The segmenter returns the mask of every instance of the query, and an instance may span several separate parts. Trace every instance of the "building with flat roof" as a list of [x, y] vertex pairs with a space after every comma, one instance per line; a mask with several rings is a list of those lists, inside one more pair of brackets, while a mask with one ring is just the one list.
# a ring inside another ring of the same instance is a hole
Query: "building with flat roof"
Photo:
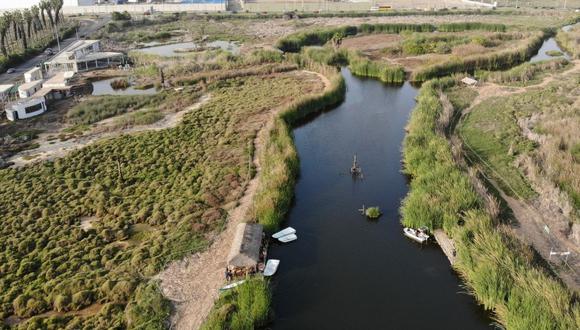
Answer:
[[20, 99], [17, 101], [10, 104], [5, 110], [7, 118], [12, 121], [29, 118], [36, 116], [43, 113], [47, 111], [46, 101], [44, 97], [27, 97], [29, 98]]
[[78, 40], [64, 49], [49, 61], [44, 63], [46, 72], [70, 71], [77, 72], [86, 71], [94, 69], [105, 68], [112, 66], [117, 66], [124, 62], [124, 54], [115, 52], [105, 52], [101, 51], [100, 40]]

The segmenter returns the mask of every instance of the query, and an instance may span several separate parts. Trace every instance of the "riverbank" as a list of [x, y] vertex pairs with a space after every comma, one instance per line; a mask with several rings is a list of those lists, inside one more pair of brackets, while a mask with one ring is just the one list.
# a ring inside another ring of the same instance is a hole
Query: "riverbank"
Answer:
[[467, 177], [454, 163], [450, 148], [444, 136], [437, 132], [437, 121], [443, 110], [438, 90], [448, 88], [456, 83], [452, 78], [446, 78], [425, 83], [421, 90], [416, 108], [411, 117], [404, 148], [405, 170], [412, 177], [410, 194], [404, 200], [402, 210], [403, 224], [414, 227], [424, 225], [433, 229], [442, 228], [456, 241], [457, 261], [455, 266], [467, 283], [477, 299], [486, 309], [494, 311], [499, 321], [508, 328], [540, 328], [569, 329], [577, 327], [577, 318], [580, 309], [573, 295], [564, 287], [538, 266], [529, 248], [518, 241], [483, 209], [483, 203], [476, 194]]

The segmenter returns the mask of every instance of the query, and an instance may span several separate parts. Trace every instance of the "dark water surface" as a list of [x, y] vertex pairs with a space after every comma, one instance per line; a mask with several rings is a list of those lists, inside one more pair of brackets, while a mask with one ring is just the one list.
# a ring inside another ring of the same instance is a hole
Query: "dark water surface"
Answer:
[[[403, 236], [398, 211], [400, 203], [408, 191], [406, 179], [401, 172], [401, 145], [404, 135], [404, 127], [414, 106], [417, 89], [406, 83], [400, 87], [388, 87], [375, 80], [363, 80], [352, 76], [347, 70], [342, 70], [347, 83], [346, 101], [337, 108], [323, 114], [294, 130], [295, 142], [300, 158], [300, 178], [295, 188], [295, 203], [285, 224], [297, 229], [298, 240], [286, 245], [273, 245], [269, 257], [281, 259], [280, 268], [273, 280], [275, 323], [271, 326], [276, 329], [488, 329], [491, 321], [470, 295], [465, 294], [457, 275], [451, 270], [448, 260], [434, 243], [423, 247]], [[364, 204], [368, 206], [379, 205], [384, 214], [378, 221], [368, 221], [356, 211]], [[364, 173], [364, 181], [355, 181], [348, 172], [356, 152]]]

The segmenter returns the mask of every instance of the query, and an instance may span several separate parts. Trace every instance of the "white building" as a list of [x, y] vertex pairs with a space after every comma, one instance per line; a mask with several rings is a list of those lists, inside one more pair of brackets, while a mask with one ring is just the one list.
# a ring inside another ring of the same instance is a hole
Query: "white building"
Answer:
[[26, 98], [33, 96], [36, 92], [42, 88], [42, 80], [33, 80], [35, 81], [26, 82], [18, 87], [19, 97], [23, 99]]
[[36, 80], [40, 80], [44, 78], [43, 77], [42, 71], [40, 68], [36, 67], [24, 73], [25, 82], [28, 83]]
[[84, 6], [88, 6], [93, 5], [98, 2], [95, 0], [64, 0], [63, 3], [63, 7], [69, 7]]
[[[26, 82], [18, 87], [18, 93], [20, 98], [16, 101], [6, 104], [5, 111], [7, 118], [12, 121], [30, 118], [41, 114], [47, 111], [47, 104], [55, 100], [62, 99], [70, 95], [70, 83], [76, 73], [72, 72], [59, 72], [46, 80], [31, 80], [43, 75], [34, 69], [25, 73], [25, 78]], [[2, 95], [2, 90], [6, 95], [14, 87], [11, 85], [0, 85], [0, 98]]]
[[101, 49], [99, 40], [78, 40], [64, 49], [54, 57], [51, 61], [45, 62], [45, 68], [47, 72], [70, 71], [76, 72], [109, 67], [112, 66], [116, 66], [123, 63], [124, 57], [123, 53], [111, 52], [102, 52]]
[[45, 98], [43, 97], [29, 97], [31, 98], [21, 99], [16, 102], [10, 104], [10, 107], [7, 107], [5, 111], [8, 119], [12, 121], [29, 118], [43, 113], [47, 110]]

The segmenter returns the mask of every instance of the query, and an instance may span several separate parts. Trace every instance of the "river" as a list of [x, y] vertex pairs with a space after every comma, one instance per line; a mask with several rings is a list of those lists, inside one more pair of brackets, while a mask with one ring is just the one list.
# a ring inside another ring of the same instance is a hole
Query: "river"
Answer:
[[[354, 78], [347, 69], [343, 69], [347, 90], [345, 101], [334, 110], [322, 114], [294, 130], [295, 143], [300, 157], [300, 177], [295, 188], [295, 201], [285, 224], [297, 229], [298, 240], [286, 245], [274, 245], [270, 250], [270, 258], [281, 259], [280, 268], [274, 280], [274, 297], [275, 329], [433, 329], [489, 329], [492, 320], [465, 290], [460, 280], [450, 267], [448, 261], [436, 244], [421, 246], [403, 236], [398, 212], [401, 201], [408, 192], [407, 178], [401, 173], [401, 146], [404, 136], [404, 127], [414, 106], [418, 90], [407, 83], [401, 86], [387, 86], [375, 80]], [[381, 207], [384, 216], [375, 221], [369, 221], [357, 211], [363, 205]], [[364, 180], [354, 180], [349, 173], [353, 154], [357, 155], [364, 174]]]

